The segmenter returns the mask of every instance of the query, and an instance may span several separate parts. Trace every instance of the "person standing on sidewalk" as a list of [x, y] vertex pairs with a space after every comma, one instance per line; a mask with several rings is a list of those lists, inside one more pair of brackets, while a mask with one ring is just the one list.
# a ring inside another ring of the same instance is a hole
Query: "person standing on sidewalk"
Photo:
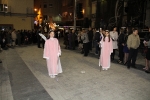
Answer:
[[124, 41], [124, 35], [125, 37], [124, 33], [124, 29], [121, 28], [120, 31], [120, 33], [118, 37], [118, 42], [119, 54], [119, 58], [118, 63], [123, 63], [124, 54], [123, 50], [124, 44], [125, 46]]
[[132, 35], [132, 31], [131, 27], [128, 27], [127, 30], [126, 34], [125, 32], [124, 41], [124, 45], [123, 49], [124, 55], [124, 65], [128, 64], [127, 63], [128, 58], [129, 54], [129, 50], [127, 46], [127, 43], [128, 37], [131, 33]]
[[[146, 64], [145, 68], [142, 69], [145, 69], [145, 72], [150, 73], [150, 33], [149, 35], [149, 36], [146, 37], [148, 37], [146, 41], [145, 39], [144, 42], [143, 42], [145, 46], [147, 46], [146, 59]], [[149, 27], [149, 32], [150, 32], [150, 28]]]
[[[2, 43], [1, 32], [0, 34], [0, 51], [2, 50], [1, 47]], [[2, 63], [1, 59], [0, 58], [0, 63]]]
[[117, 44], [118, 36], [117, 27], [116, 26], [112, 29], [114, 30], [110, 32], [110, 36], [112, 40], [113, 46], [113, 53], [111, 55], [111, 60], [114, 60], [115, 52], [117, 48], [118, 50], [118, 42]]
[[14, 28], [11, 34], [12, 39], [12, 43], [13, 47], [16, 46], [16, 38], [17, 40], [16, 30]]
[[72, 50], [75, 50], [75, 42], [77, 38], [74, 28], [71, 33], [72, 35], [72, 41], [71, 42], [72, 46]]
[[83, 44], [84, 56], [88, 56], [89, 50], [89, 40], [88, 35], [85, 29], [83, 29], [83, 34], [82, 32], [81, 38], [83, 42]]
[[57, 39], [55, 38], [54, 37], [54, 32], [52, 31], [50, 31], [49, 35], [50, 33], [50, 39], [46, 40], [45, 43], [44, 49], [43, 58], [45, 58], [47, 62], [47, 66], [49, 75], [51, 78], [56, 78], [54, 77], [60, 73], [62, 73], [62, 69], [59, 56], [61, 55], [61, 51], [59, 43]]
[[93, 36], [93, 31], [91, 27], [89, 27], [88, 35], [89, 39], [89, 50], [93, 51], [92, 50], [92, 46]]
[[96, 28], [96, 32], [94, 37], [95, 47], [95, 55], [99, 55], [100, 47], [99, 49], [99, 44], [101, 35], [99, 31], [99, 28]]
[[69, 48], [68, 44], [69, 45], [68, 37], [69, 31], [70, 30], [66, 29], [64, 35], [64, 41], [65, 49], [68, 49]]
[[40, 43], [41, 45], [41, 38], [39, 34], [40, 33], [42, 33], [41, 29], [38, 29], [36, 35], [37, 33], [37, 44], [38, 48], [41, 48]]
[[[132, 66], [132, 67], [136, 68], [135, 64], [138, 52], [138, 48], [140, 44], [140, 39], [138, 33], [138, 29], [137, 28], [133, 28], [133, 33], [132, 34], [128, 36], [127, 45], [127, 46], [129, 50], [129, 54], [127, 68], [130, 69], [131, 64]], [[132, 64], [131, 62], [132, 59]]]

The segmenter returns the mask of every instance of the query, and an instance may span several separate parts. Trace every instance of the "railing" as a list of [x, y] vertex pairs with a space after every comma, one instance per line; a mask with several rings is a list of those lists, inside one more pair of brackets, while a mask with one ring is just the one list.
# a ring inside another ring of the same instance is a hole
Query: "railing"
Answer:
[[21, 16], [30, 17], [34, 17], [38, 15], [39, 14], [29, 13], [17, 13], [5, 12], [0, 12], [0, 15], [3, 16]]

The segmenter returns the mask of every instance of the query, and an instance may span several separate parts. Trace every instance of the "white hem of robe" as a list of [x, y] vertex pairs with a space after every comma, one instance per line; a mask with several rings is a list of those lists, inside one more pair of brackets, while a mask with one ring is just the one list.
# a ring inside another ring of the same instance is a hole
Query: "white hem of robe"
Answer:
[[62, 73], [62, 68], [60, 60], [60, 57], [58, 57], [58, 61], [57, 65], [58, 65], [57, 67], [58, 69], [57, 68], [58, 72], [57, 74], [49, 74], [49, 76], [53, 75], [57, 75], [61, 73]]
[[49, 59], [49, 57], [48, 57], [44, 57], [42, 58]]

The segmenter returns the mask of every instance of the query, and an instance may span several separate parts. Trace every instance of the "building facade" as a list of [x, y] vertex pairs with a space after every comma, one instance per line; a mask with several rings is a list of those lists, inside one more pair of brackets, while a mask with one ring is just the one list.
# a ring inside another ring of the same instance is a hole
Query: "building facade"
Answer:
[[146, 16], [145, 25], [149, 27], [150, 27], [150, 0], [147, 0], [147, 5], [146, 12]]
[[98, 8], [99, 10], [99, 15], [98, 19], [102, 19], [108, 22], [111, 17], [114, 17], [115, 20], [115, 11], [116, 1], [118, 0], [111, 1], [113, 0], [76, 0], [76, 9], [74, 6], [75, 0], [62, 0], [62, 21], [67, 23], [65, 24], [68, 25], [73, 25], [74, 15], [74, 8], [76, 11], [75, 10], [76, 14], [76, 20], [77, 26], [80, 25], [78, 26], [87, 27], [97, 27], [95, 26], [96, 18], [97, 2], [99, 2], [99, 4], [100, 4]]
[[91, 4], [91, 0], [76, 0], [76, 8], [75, 5], [75, 0], [62, 0], [62, 4], [61, 8], [62, 6], [61, 13], [62, 11], [61, 15], [62, 13], [62, 21], [64, 25], [73, 25], [74, 15], [74, 11], [76, 14], [76, 22], [77, 26], [80, 26], [84, 27], [85, 20], [87, 20], [91, 18], [91, 7], [90, 2]]
[[61, 7], [60, 9], [61, 5], [61, 0], [35, 0], [34, 7], [36, 9], [38, 10], [36, 11], [40, 11], [41, 17], [40, 15], [41, 23], [52, 23], [50, 24], [55, 23], [57, 24], [61, 22]]
[[0, 28], [5, 28], [14, 29], [12, 28], [19, 30], [23, 29], [28, 30], [30, 30], [34, 28], [34, 0], [12, 0], [14, 1], [10, 0], [0, 0]]

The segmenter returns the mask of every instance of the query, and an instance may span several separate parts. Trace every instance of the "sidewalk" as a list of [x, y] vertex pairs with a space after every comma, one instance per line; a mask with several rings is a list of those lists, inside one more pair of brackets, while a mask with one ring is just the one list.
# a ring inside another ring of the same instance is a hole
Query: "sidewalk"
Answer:
[[3, 66], [2, 64], [1, 69], [2, 73], [0, 74], [2, 77], [2, 79], [1, 84], [2, 82], [1, 89], [1, 94], [2, 92], [1, 98], [0, 100], [52, 100], [52, 99], [42, 86], [37, 79], [29, 69], [24, 62], [20, 57], [14, 48], [5, 52], [5, 57], [2, 59], [6, 59], [3, 62]]
[[[52, 97], [55, 100], [149, 100], [150, 98], [150, 74], [147, 74], [143, 71], [131, 68], [129, 71], [125, 66], [114, 63], [111, 63], [111, 68], [107, 71], [100, 71], [98, 65], [98, 59], [94, 56], [91, 53], [89, 57], [84, 57], [77, 51], [64, 50], [62, 45], [62, 51], [61, 62], [63, 70], [63, 73], [58, 75], [57, 78], [53, 79], [48, 76], [47, 68], [45, 59], [42, 58], [43, 54], [43, 49], [33, 45], [33, 46], [22, 47], [18, 47], [14, 49], [10, 49], [1, 53], [0, 54], [0, 58], [4, 62], [0, 66], [3, 65], [0, 70], [0, 100], [45, 100], [46, 99], [40, 98], [43, 96], [38, 95], [38, 92], [36, 94], [37, 99], [32, 99], [29, 95], [34, 95], [34, 91], [32, 86], [35, 86], [39, 91], [43, 92], [44, 98], [51, 98], [46, 100], [51, 100]], [[16, 74], [13, 78], [18, 84], [20, 80], [21, 81], [27, 83], [33, 83], [38, 85], [34, 85], [28, 84], [29, 88], [27, 89], [25, 85], [20, 88], [26, 89], [28, 94], [24, 97], [26, 99], [19, 99], [15, 96], [21, 95], [20, 90], [15, 90], [14, 85], [11, 83], [13, 74]], [[139, 56], [138, 55], [137, 64], [144, 65], [144, 59]], [[22, 78], [16, 78], [19, 77], [23, 77], [24, 75], [28, 76], [22, 80]], [[2, 93], [6, 93], [7, 99], [4, 99], [4, 94]], [[5, 87], [9, 87], [9, 90], [3, 89]], [[21, 70], [22, 66], [26, 71]], [[7, 81], [7, 85], [3, 84]], [[80, 72], [85, 70], [85, 73]], [[13, 63], [15, 66], [11, 67]], [[8, 74], [11, 72], [15, 73], [11, 74]], [[15, 95], [16, 91], [18, 95]], [[25, 97], [29, 97], [27, 99]], [[27, 81], [30, 80], [31, 82]]]

